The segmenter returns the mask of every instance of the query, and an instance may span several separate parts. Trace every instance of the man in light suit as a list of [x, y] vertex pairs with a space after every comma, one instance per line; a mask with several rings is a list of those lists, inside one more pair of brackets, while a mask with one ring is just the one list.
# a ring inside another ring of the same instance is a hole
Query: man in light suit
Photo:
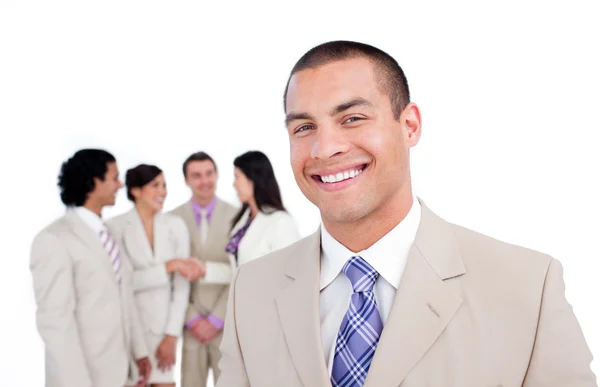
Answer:
[[67, 206], [67, 213], [41, 231], [33, 241], [30, 266], [32, 274], [37, 311], [36, 316], [38, 331], [45, 345], [46, 361], [46, 387], [97, 387], [144, 386], [150, 372], [148, 354], [131, 288], [131, 272], [121, 257], [113, 239], [100, 217], [103, 206], [114, 205], [116, 193], [121, 186], [115, 158], [105, 150], [85, 149], [77, 152], [62, 165], [59, 181], [62, 202]]
[[217, 387], [267, 386], [306, 387], [344, 386], [393, 387], [516, 387], [597, 387], [595, 375], [590, 370], [592, 357], [574, 313], [565, 298], [561, 264], [547, 255], [499, 241], [440, 219], [412, 192], [408, 150], [417, 144], [422, 130], [419, 107], [410, 101], [407, 79], [395, 59], [375, 47], [353, 42], [329, 42], [311, 49], [294, 66], [283, 98], [294, 174], [301, 191], [321, 210], [322, 226], [318, 232], [286, 248], [240, 267], [232, 283], [222, 346], [221, 377]]
[[218, 174], [214, 160], [206, 152], [198, 152], [189, 156], [183, 164], [183, 171], [186, 183], [192, 191], [192, 198], [173, 210], [172, 213], [182, 218], [189, 229], [191, 245], [191, 255], [205, 264], [205, 275], [191, 284], [190, 299], [183, 336], [183, 344], [181, 380], [182, 387], [206, 387], [208, 372], [212, 368], [215, 382], [219, 377], [218, 363], [221, 355], [219, 348], [221, 340], [232, 269], [225, 247], [229, 241], [229, 233], [237, 208], [215, 196], [215, 192]]

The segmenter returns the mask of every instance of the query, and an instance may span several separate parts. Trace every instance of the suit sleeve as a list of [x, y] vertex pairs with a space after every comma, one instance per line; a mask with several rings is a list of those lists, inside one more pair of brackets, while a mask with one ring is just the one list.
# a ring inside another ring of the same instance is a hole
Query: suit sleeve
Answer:
[[233, 273], [233, 269], [231, 263], [220, 262], [206, 261], [206, 273], [205, 277], [201, 279], [197, 282], [205, 284], [221, 284], [225, 285], [230, 283]]
[[233, 274], [234, 269], [231, 262], [232, 262], [231, 257], [229, 262], [222, 262], [206, 261], [206, 273], [204, 277], [198, 280], [198, 283], [203, 284], [216, 284], [227, 285], [231, 282]]
[[223, 337], [220, 346], [221, 358], [218, 364], [220, 371], [220, 376], [215, 387], [251, 387], [247, 374], [239, 342], [237, 328], [238, 323], [236, 313], [236, 295], [237, 289], [236, 284], [241, 275], [243, 267], [237, 272], [230, 287]]
[[[178, 273], [173, 273], [173, 280], [172, 296], [170, 305], [168, 318], [165, 329], [166, 334], [177, 337], [181, 335], [186, 315], [186, 311], [189, 302], [190, 286], [190, 282]], [[190, 240], [189, 233], [184, 222], [179, 218], [175, 218], [172, 223], [172, 231], [175, 237], [176, 244], [175, 248], [177, 257], [189, 259], [190, 255]]]
[[553, 387], [597, 387], [596, 378], [590, 367], [592, 355], [587, 345], [581, 328], [570, 305], [566, 299], [562, 265], [556, 260], [552, 260], [549, 266], [544, 287], [535, 343], [529, 367], [523, 387], [536, 387], [540, 386]]
[[43, 232], [35, 238], [32, 247], [30, 265], [33, 281], [35, 300], [37, 306], [36, 315], [37, 328], [46, 348], [47, 383], [64, 387], [92, 387], [92, 382], [83, 352], [75, 316], [76, 301], [73, 281], [74, 275], [71, 261], [66, 250], [61, 244], [57, 237], [47, 232]]

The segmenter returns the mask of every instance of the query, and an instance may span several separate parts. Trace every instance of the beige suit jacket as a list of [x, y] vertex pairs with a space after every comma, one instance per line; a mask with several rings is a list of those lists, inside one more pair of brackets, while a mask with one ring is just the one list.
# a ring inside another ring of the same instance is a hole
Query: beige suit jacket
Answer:
[[[595, 376], [590, 369], [592, 357], [571, 307], [565, 298], [561, 264], [549, 256], [520, 247], [504, 243], [442, 220], [432, 213], [422, 202], [422, 218], [403, 276], [366, 380], [365, 387], [518, 387], [597, 387]], [[240, 267], [231, 288], [220, 362], [221, 376], [216, 387], [301, 387], [323, 387], [331, 385], [322, 346], [319, 312], [320, 231], [296, 244]]]
[[199, 230], [196, 224], [195, 216], [191, 205], [189, 201], [171, 211], [172, 214], [179, 216], [183, 219], [189, 231], [191, 244], [190, 249], [192, 256], [206, 262], [206, 277], [191, 284], [190, 300], [186, 317], [186, 321], [200, 314], [206, 315], [210, 313], [224, 320], [226, 309], [229, 284], [223, 284], [221, 280], [224, 272], [231, 272], [231, 264], [225, 248], [229, 240], [229, 232], [232, 226], [231, 221], [239, 209], [218, 198], [211, 217], [206, 244], [202, 244]]
[[186, 259], [190, 257], [190, 240], [188, 231], [182, 219], [174, 215], [160, 213], [155, 216], [154, 221], [153, 250], [150, 245], [138, 212], [134, 209], [107, 221], [107, 226], [121, 248], [122, 257], [127, 258], [133, 269], [133, 288], [142, 323], [146, 332], [150, 332], [156, 335], [162, 335], [181, 336], [189, 298], [190, 284], [184, 277], [177, 273], [167, 274], [165, 263], [171, 259], [178, 258]]
[[37, 307], [36, 316], [37, 328], [45, 345], [46, 387], [118, 387], [133, 383], [138, 374], [134, 359], [149, 356], [144, 339], [131, 288], [131, 271], [127, 264], [122, 264], [122, 284], [118, 285], [109, 257], [97, 235], [71, 210], [66, 215], [42, 230], [33, 241], [30, 264]]

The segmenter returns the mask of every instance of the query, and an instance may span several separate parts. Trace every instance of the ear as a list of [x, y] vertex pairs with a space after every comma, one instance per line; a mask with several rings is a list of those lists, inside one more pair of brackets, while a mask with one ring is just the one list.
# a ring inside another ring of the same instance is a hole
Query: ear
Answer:
[[401, 115], [400, 119], [403, 124], [406, 134], [407, 143], [409, 147], [414, 147], [419, 141], [421, 134], [422, 129], [421, 116], [420, 110], [415, 103], [409, 103], [405, 108]]
[[141, 193], [141, 188], [139, 187], [135, 187], [130, 190], [132, 196], [136, 199], [138, 199], [140, 197]]

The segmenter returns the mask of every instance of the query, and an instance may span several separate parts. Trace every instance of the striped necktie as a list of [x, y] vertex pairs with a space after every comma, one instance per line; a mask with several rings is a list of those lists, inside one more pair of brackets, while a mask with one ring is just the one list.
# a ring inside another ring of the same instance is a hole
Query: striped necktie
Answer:
[[107, 252], [109, 256], [112, 267], [116, 277], [117, 283], [121, 284], [121, 265], [120, 258], [119, 249], [114, 239], [108, 230], [105, 228], [100, 231], [100, 238], [104, 248]]
[[355, 256], [346, 263], [343, 270], [352, 284], [353, 290], [348, 310], [342, 321], [337, 338], [332, 370], [331, 380], [333, 387], [363, 387], [383, 328], [382, 322], [374, 295], [373, 289], [379, 273], [361, 257]]

